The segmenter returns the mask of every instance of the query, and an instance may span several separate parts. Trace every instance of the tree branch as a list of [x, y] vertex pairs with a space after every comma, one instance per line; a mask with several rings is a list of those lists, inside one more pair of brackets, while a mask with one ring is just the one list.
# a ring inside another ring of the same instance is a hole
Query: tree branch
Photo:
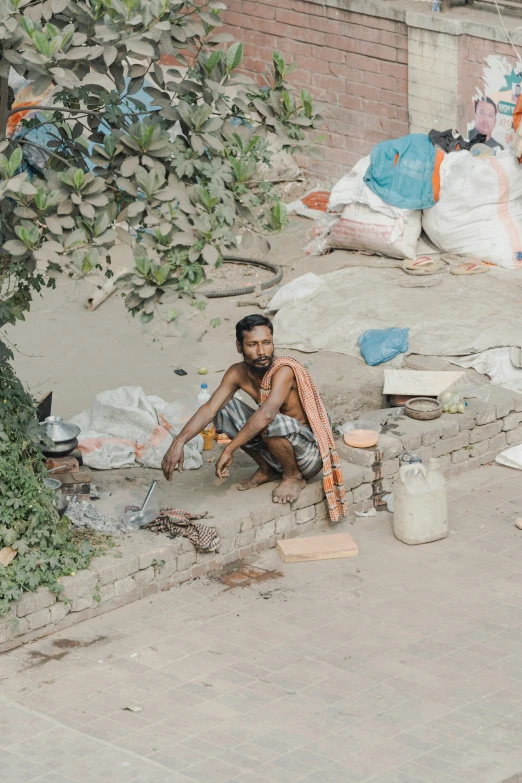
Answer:
[[44, 146], [27, 139], [18, 138], [17, 140], [16, 138], [12, 140], [12, 144], [24, 144], [35, 147], [43, 151], [49, 155], [64, 163], [69, 167], [71, 167], [72, 163], [71, 161], [64, 158], [48, 149], [48, 148]]
[[1, 78], [0, 81], [0, 140], [6, 139], [7, 123], [9, 115], [8, 100], [8, 78]]
[[[82, 108], [77, 109], [58, 106], [34, 105], [23, 105], [25, 106], [20, 106], [8, 112], [7, 117], [24, 111], [35, 110], [77, 113], [81, 113], [86, 115], [101, 116], [106, 113], [106, 110], [98, 111], [89, 110]], [[147, 110], [136, 112], [130, 112], [122, 113], [122, 116], [135, 116], [144, 114], [148, 114], [161, 111], [161, 108], [152, 108]], [[1, 82], [5, 80], [0, 80]]]

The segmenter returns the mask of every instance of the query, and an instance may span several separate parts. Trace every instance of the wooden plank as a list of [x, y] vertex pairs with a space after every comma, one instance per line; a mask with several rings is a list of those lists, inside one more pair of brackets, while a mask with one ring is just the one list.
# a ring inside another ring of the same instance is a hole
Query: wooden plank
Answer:
[[17, 556], [18, 552], [11, 547], [7, 546], [0, 550], [0, 566], [7, 567], [11, 562]]
[[47, 417], [51, 415], [52, 403], [52, 396], [53, 392], [49, 392], [39, 401], [36, 407], [36, 411], [37, 417], [39, 422], [43, 422]]
[[385, 370], [384, 375], [384, 385], [383, 394], [418, 396], [437, 396], [466, 374], [462, 371], [428, 371], [406, 370]]
[[285, 563], [353, 557], [358, 555], [358, 547], [350, 534], [346, 533], [280, 540], [277, 545], [277, 549], [280, 556]]

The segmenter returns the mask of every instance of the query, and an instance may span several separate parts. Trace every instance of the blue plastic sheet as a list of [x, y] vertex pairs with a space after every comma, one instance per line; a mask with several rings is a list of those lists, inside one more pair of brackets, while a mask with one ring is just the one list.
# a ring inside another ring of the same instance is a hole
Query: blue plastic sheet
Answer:
[[385, 329], [373, 329], [367, 330], [359, 337], [358, 342], [361, 353], [364, 359], [369, 366], [375, 366], [390, 360], [400, 353], [407, 352], [409, 347], [408, 339], [410, 328], [402, 328], [392, 327]]
[[370, 155], [370, 164], [365, 177], [365, 181], [369, 188], [388, 204], [404, 209], [427, 209], [435, 204], [432, 180], [436, 156], [436, 149], [427, 134], [410, 134], [401, 138], [384, 141], [374, 146]]

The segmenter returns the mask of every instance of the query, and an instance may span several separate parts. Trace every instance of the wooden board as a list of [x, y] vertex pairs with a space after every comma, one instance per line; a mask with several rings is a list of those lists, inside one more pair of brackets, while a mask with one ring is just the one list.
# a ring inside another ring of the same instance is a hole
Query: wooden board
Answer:
[[58, 478], [60, 475], [78, 472], [80, 467], [78, 460], [74, 457], [68, 456], [66, 457], [54, 457], [46, 459], [46, 467], [48, 471], [54, 468], [59, 468], [59, 470], [54, 470], [50, 475], [51, 478]]
[[52, 403], [52, 396], [53, 392], [49, 392], [39, 401], [36, 407], [36, 411], [37, 417], [39, 422], [43, 422], [47, 417], [51, 415]]
[[280, 540], [277, 545], [278, 552], [283, 561], [287, 563], [350, 557], [358, 556], [358, 547], [350, 534], [346, 533]]
[[384, 385], [383, 394], [398, 395], [408, 395], [409, 397], [422, 396], [437, 396], [466, 374], [462, 371], [427, 371], [405, 370], [384, 370]]
[[7, 567], [16, 556], [17, 556], [18, 552], [8, 545], [0, 550], [0, 566]]

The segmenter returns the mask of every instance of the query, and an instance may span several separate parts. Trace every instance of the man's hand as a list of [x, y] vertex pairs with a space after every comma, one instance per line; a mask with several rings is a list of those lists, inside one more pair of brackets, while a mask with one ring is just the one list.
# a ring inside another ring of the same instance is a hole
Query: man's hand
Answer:
[[225, 448], [222, 453], [216, 465], [216, 476], [220, 479], [227, 478], [230, 474], [229, 469], [233, 461], [233, 457], [231, 453]]
[[163, 473], [167, 481], [171, 481], [173, 473], [177, 465], [179, 473], [183, 471], [184, 452], [184, 445], [182, 441], [174, 440], [164, 456], [162, 463], [162, 467]]

